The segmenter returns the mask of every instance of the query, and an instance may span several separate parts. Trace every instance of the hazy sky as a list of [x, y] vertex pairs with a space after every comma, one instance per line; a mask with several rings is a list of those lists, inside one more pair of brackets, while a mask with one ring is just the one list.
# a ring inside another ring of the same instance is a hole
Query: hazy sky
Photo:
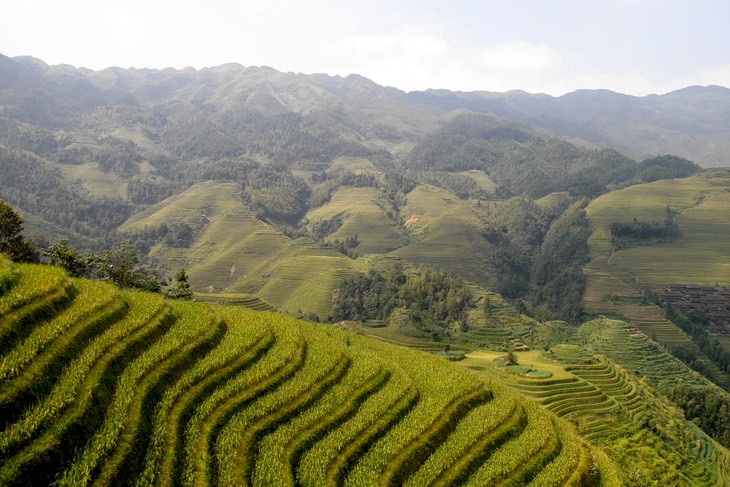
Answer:
[[693, 84], [730, 86], [730, 0], [429, 0], [0, 0], [0, 53], [8, 56], [31, 55], [52, 64], [65, 63], [99, 70], [109, 66], [162, 68], [203, 67], [233, 62], [249, 66], [270, 66], [282, 71], [337, 74], [359, 73], [378, 83], [397, 87], [407, 91], [431, 88], [500, 91], [515, 89], [558, 95], [581, 88], [604, 88], [637, 95], [662, 93]]

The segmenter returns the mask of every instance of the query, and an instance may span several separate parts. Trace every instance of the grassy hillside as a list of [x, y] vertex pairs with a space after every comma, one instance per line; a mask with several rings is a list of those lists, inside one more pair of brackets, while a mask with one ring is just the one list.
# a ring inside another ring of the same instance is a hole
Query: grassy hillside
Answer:
[[465, 175], [470, 178], [477, 184], [478, 188], [486, 193], [493, 194], [496, 192], [497, 186], [495, 182], [485, 172], [477, 170], [469, 170], [456, 174]]
[[[659, 181], [630, 187], [604, 195], [591, 203], [587, 210], [594, 231], [589, 240], [592, 260], [584, 269], [588, 280], [584, 300], [588, 311], [622, 316], [646, 334], [672, 350], [680, 349], [699, 357], [711, 376], [720, 384], [730, 384], [726, 373], [721, 371], [701, 353], [690, 337], [665, 318], [662, 310], [642, 300], [641, 289], [645, 286], [659, 291], [669, 284], [682, 283], [716, 286], [730, 286], [730, 222], [727, 217], [730, 206], [730, 172], [726, 170], [709, 170], [699, 175], [683, 179]], [[636, 220], [651, 222], [663, 222], [668, 209], [675, 214], [674, 220], [679, 230], [679, 236], [675, 241], [657, 243], [653, 242], [618, 250], [612, 244], [609, 228], [611, 222]]]
[[490, 272], [484, 260], [490, 251], [491, 245], [481, 236], [482, 228], [477, 211], [472, 202], [462, 200], [447, 191], [428, 185], [419, 185], [407, 195], [406, 205], [400, 211], [409, 232], [409, 244], [393, 252], [391, 254], [419, 264], [434, 265], [453, 273], [465, 279], [482, 284], [489, 282]]
[[210, 293], [213, 300], [220, 293], [255, 293], [278, 308], [291, 312], [313, 313], [325, 318], [328, 314], [332, 290], [346, 273], [364, 270], [363, 266], [331, 249], [323, 249], [307, 239], [293, 241], [272, 226], [257, 219], [236, 197], [236, 184], [208, 182], [199, 184], [152, 207], [128, 221], [122, 229], [126, 232], [142, 231], [181, 221], [196, 230], [194, 238], [188, 247], [177, 247], [161, 242], [150, 251], [151, 256], [168, 266], [186, 267], [194, 290], [200, 293]]
[[379, 190], [370, 187], [360, 188], [342, 187], [335, 192], [328, 203], [307, 213], [307, 218], [312, 222], [319, 220], [329, 220], [340, 215], [342, 219], [342, 226], [325, 239], [329, 241], [339, 240], [344, 241], [349, 237], [356, 235], [360, 243], [357, 247], [357, 251], [364, 254], [379, 253], [386, 253], [403, 245], [404, 230], [389, 218], [379, 204]]
[[[151, 248], [149, 254], [163, 268], [187, 268], [193, 289], [199, 293], [211, 293], [211, 298], [220, 293], [243, 293], [257, 295], [280, 309], [293, 313], [314, 314], [324, 319], [330, 313], [331, 291], [338, 286], [345, 275], [355, 272], [366, 272], [373, 259], [351, 259], [329, 248], [324, 248], [307, 238], [292, 240], [275, 227], [258, 219], [239, 200], [235, 183], [207, 181], [194, 186], [151, 207], [129, 219], [120, 229], [128, 236], [183, 224], [190, 228], [193, 236], [189, 244], [177, 245], [163, 239]], [[407, 195], [407, 202], [400, 212], [403, 226], [388, 217], [381, 205], [381, 196], [376, 188], [341, 187], [325, 205], [309, 211], [306, 216], [311, 226], [320, 221], [339, 219], [342, 224], [325, 238], [325, 242], [342, 241], [357, 234], [359, 244], [355, 251], [364, 256], [379, 254], [400, 258], [416, 263], [434, 265], [472, 281], [484, 283], [490, 280], [490, 271], [484, 259], [489, 254], [490, 245], [482, 236], [478, 208], [444, 190], [425, 185], [417, 187]], [[340, 161], [350, 169], [352, 161]]]
[[[588, 213], [595, 230], [589, 242], [595, 261], [594, 265], [607, 261], [606, 252], [612, 253], [609, 265], [612, 270], [629, 272], [642, 285], [657, 288], [670, 283], [683, 282], [714, 286], [730, 286], [730, 222], [727, 217], [727, 211], [730, 206], [730, 170], [711, 170], [689, 178], [659, 181], [630, 187], [601, 196], [589, 205]], [[680, 238], [674, 242], [655, 245], [640, 246], [619, 251], [612, 249], [608, 227], [612, 221], [633, 219], [663, 222], [667, 207], [677, 213], [675, 219], [680, 231]]]
[[346, 275], [367, 270], [364, 261], [351, 259], [330, 248], [322, 248], [311, 240], [303, 238], [295, 241], [285, 250], [277, 256], [277, 261], [268, 268], [265, 282], [256, 295], [274, 304], [281, 309], [296, 314], [313, 314], [323, 319], [329, 315], [331, 307], [332, 293]]
[[81, 181], [84, 187], [92, 194], [98, 196], [113, 196], [126, 199], [126, 182], [116, 173], [102, 170], [94, 162], [75, 165], [60, 165], [60, 168], [69, 179], [75, 179]]
[[[570, 426], [495, 382], [432, 355], [393, 346], [333, 327], [303, 322], [277, 314], [186, 302], [168, 302], [155, 295], [119, 291], [108, 284], [68, 279], [52, 267], [14, 266], [1, 262], [2, 275], [13, 275], [0, 298], [0, 408], [4, 420], [0, 437], [0, 482], [4, 485], [43, 485], [55, 480], [58, 485], [491, 485], [497, 483], [525, 485], [618, 485], [618, 473], [605, 455], [578, 437]], [[39, 299], [46, 303], [40, 313]]]
[[162, 262], [169, 268], [186, 267], [190, 275], [193, 289], [200, 292], [209, 291], [220, 292], [234, 288], [244, 288], [241, 284], [269, 261], [275, 254], [289, 246], [290, 240], [275, 228], [260, 221], [245, 207], [238, 197], [235, 183], [223, 183], [210, 181], [193, 186], [181, 194], [173, 196], [135, 216], [122, 226], [122, 232], [137, 232], [178, 222], [186, 224], [194, 230], [194, 240], [186, 247], [178, 247], [162, 242], [150, 251], [150, 256]]

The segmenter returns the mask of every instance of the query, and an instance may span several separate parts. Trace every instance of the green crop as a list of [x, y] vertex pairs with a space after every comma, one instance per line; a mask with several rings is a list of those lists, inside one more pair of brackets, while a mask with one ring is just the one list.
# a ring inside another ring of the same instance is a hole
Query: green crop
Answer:
[[[113, 485], [227, 485], [276, 486], [487, 485], [496, 482], [541, 485], [579, 485], [600, 471], [605, 485], [616, 486], [619, 478], [609, 458], [580, 439], [570, 426], [495, 382], [437, 356], [378, 341], [326, 324], [306, 323], [275, 313], [166, 300], [158, 295], [118, 290], [110, 284], [70, 279], [52, 267], [18, 266], [19, 278], [0, 298], [6, 341], [0, 360], [0, 408], [6, 425], [0, 433], [0, 484]], [[574, 365], [575, 380], [512, 379], [517, 386], [549, 407], [563, 413], [581, 405], [596, 407], [606, 400], [627, 410], [648, 397], [620, 368], [602, 361], [589, 366]], [[703, 468], [671, 475], [667, 469], [681, 457], [674, 453], [661, 461], [665, 481], [686, 480], [705, 485], [721, 477]], [[706, 440], [693, 449], [706, 457], [725, 461], [725, 449]], [[648, 441], [636, 432], [636, 444]]]

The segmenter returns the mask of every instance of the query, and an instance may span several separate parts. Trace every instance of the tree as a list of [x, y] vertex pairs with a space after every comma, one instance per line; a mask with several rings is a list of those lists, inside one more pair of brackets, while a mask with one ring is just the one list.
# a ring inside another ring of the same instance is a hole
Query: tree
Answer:
[[0, 199], [0, 252], [9, 256], [13, 261], [20, 262], [28, 262], [33, 260], [34, 249], [32, 244], [26, 241], [21, 234], [23, 227], [23, 220], [6, 201]]
[[61, 267], [72, 277], [83, 277], [87, 275], [94, 263], [95, 257], [92, 253], [83, 256], [75, 249], [69, 246], [67, 237], [62, 237], [57, 243], [52, 246], [50, 250], [43, 254], [49, 258], [49, 264]]
[[181, 268], [176, 274], [174, 278], [175, 284], [167, 289], [164, 294], [169, 298], [176, 299], [183, 299], [188, 300], [193, 298], [193, 292], [188, 281], [188, 276], [185, 269]]
[[159, 283], [146, 268], [139, 266], [139, 258], [136, 251], [128, 241], [120, 241], [110, 250], [103, 252], [98, 260], [98, 274], [103, 278], [107, 278], [122, 288], [135, 288], [154, 292], [158, 292], [161, 289]]

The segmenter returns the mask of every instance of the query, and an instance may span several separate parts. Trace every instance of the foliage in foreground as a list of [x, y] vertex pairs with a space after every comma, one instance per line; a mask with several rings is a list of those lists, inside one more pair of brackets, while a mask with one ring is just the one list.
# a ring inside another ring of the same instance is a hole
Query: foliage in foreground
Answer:
[[[438, 485], [480, 485], [500, 482], [524, 485], [618, 485], [616, 470], [565, 424], [494, 383], [432, 355], [392, 346], [327, 325], [307, 323], [276, 314], [163, 299], [160, 295], [116, 290], [113, 286], [66, 278], [56, 267], [23, 265], [19, 281], [0, 297], [2, 330], [23, 320], [24, 334], [4, 334], [0, 375], [0, 411], [5, 422], [0, 433], [0, 483], [7, 485], [103, 485], [420, 485], [423, 480]], [[31, 313], [36, 301], [23, 298], [22, 285], [53, 301], [42, 315]], [[67, 289], [66, 298], [55, 292]]]

